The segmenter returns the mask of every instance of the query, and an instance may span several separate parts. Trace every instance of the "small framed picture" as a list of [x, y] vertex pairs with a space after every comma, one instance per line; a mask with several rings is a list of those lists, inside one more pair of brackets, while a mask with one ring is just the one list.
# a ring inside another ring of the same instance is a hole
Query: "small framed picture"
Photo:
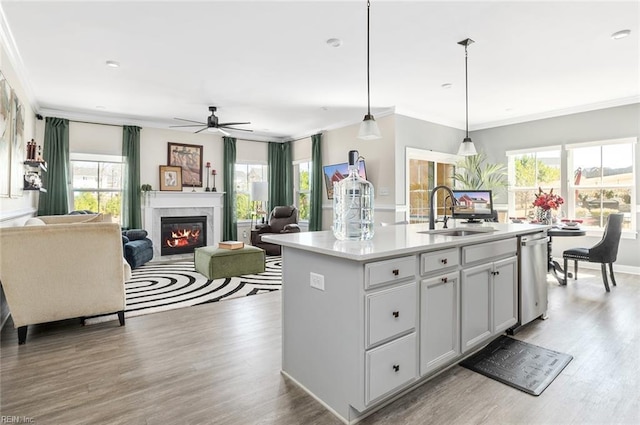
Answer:
[[182, 191], [182, 167], [178, 166], [159, 165], [159, 171], [160, 191]]

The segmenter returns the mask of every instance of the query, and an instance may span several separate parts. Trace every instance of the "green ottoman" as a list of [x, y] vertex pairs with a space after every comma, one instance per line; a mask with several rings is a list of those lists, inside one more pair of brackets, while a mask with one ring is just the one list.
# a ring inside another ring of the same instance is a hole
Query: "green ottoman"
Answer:
[[265, 252], [261, 249], [250, 245], [246, 245], [242, 248], [233, 250], [229, 249], [223, 249], [211, 246], [196, 248], [194, 252], [195, 270], [204, 275], [209, 279], [213, 279], [237, 276], [256, 273], [261, 273], [265, 271]]

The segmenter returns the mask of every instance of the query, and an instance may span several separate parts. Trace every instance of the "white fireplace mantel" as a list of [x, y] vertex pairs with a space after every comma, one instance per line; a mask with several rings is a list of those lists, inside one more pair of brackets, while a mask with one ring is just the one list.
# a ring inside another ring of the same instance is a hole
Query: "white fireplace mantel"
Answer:
[[222, 212], [224, 192], [183, 192], [153, 191], [146, 194], [142, 199], [143, 226], [153, 242], [154, 259], [161, 259], [160, 242], [161, 236], [160, 221], [161, 217], [176, 216], [207, 215], [207, 245], [216, 245], [221, 240], [222, 230]]

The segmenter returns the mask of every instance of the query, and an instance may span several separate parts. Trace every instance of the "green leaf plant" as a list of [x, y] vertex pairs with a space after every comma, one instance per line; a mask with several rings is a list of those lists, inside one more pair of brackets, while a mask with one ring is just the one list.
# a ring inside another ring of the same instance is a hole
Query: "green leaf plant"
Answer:
[[479, 189], [492, 190], [503, 189], [507, 187], [507, 182], [506, 167], [502, 164], [496, 164], [486, 163], [486, 155], [482, 152], [472, 156], [467, 156], [456, 164], [456, 171], [452, 177], [456, 183], [456, 189], [479, 190]]

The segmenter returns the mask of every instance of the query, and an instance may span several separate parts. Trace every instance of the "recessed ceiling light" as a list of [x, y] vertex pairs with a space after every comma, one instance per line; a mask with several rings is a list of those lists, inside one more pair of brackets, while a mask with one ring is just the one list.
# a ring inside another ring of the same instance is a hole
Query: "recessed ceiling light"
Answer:
[[452, 83], [445, 83], [441, 85], [441, 88], [446, 89], [450, 89], [452, 87]]
[[116, 68], [120, 67], [120, 63], [116, 61], [109, 60], [105, 62], [107, 66], [112, 68]]
[[341, 46], [342, 44], [342, 40], [337, 38], [331, 38], [327, 40], [326, 39], [326, 43], [331, 46], [336, 48]]
[[628, 29], [624, 29], [626, 30], [621, 30], [613, 33], [611, 36], [611, 38], [615, 40], [624, 38], [628, 36], [629, 36], [631, 31]]

